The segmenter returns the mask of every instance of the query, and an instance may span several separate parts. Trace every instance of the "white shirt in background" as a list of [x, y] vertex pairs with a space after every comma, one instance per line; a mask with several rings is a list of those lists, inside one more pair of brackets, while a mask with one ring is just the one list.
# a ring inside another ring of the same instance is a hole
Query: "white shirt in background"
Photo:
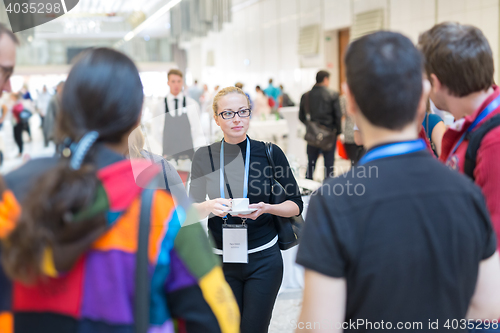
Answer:
[[46, 92], [41, 92], [38, 96], [37, 100], [36, 101], [36, 106], [38, 110], [38, 111], [42, 117], [45, 117], [47, 110], [49, 104], [52, 97], [52, 95], [50, 93]]
[[[183, 105], [184, 93], [181, 93], [175, 96], [170, 93], [166, 96], [170, 115], [174, 117], [184, 114], [187, 114], [190, 123], [194, 149], [207, 145], [207, 141], [205, 137], [202, 124], [200, 120], [200, 107], [198, 103], [194, 100], [188, 96], [186, 96], [186, 106], [184, 109]], [[166, 111], [164, 101], [157, 104], [160, 111], [155, 112], [155, 114], [164, 114]], [[179, 109], [175, 110], [175, 98], [179, 99], [178, 100], [178, 108]]]

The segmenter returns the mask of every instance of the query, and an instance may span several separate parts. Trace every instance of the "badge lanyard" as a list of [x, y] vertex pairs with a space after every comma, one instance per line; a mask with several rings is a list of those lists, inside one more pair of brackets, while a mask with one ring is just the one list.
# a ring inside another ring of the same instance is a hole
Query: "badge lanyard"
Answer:
[[456, 152], [458, 148], [461, 144], [465, 138], [481, 121], [495, 110], [500, 106], [500, 95], [499, 95], [482, 111], [480, 113], [476, 119], [467, 129], [463, 134], [451, 152], [448, 158], [447, 163], [447, 165], [451, 158]]
[[[247, 136], [246, 156], [245, 159], [245, 172], [244, 177], [243, 194], [243, 198], [246, 198], [248, 194], [248, 181], [249, 175], [250, 153], [250, 141]], [[225, 198], [224, 183], [224, 138], [221, 143], [220, 160], [220, 194], [221, 198]], [[227, 215], [223, 219], [226, 224], [227, 219]]]
[[[248, 229], [246, 223], [246, 219], [241, 219], [243, 220], [242, 224], [227, 224], [227, 214], [223, 218], [224, 223], [222, 227], [222, 239], [223, 263], [248, 263]], [[246, 198], [248, 194], [248, 185], [250, 156], [250, 142], [247, 136], [247, 141], [245, 163], [245, 168], [243, 192], [243, 197]], [[225, 198], [224, 185], [225, 180], [224, 173], [224, 141], [222, 139], [220, 155], [220, 192], [221, 198]]]
[[357, 165], [362, 165], [375, 160], [383, 158], [402, 155], [412, 153], [423, 150], [427, 150], [427, 146], [424, 140], [418, 138], [417, 140], [401, 142], [386, 145], [375, 148], [367, 152], [361, 159]]

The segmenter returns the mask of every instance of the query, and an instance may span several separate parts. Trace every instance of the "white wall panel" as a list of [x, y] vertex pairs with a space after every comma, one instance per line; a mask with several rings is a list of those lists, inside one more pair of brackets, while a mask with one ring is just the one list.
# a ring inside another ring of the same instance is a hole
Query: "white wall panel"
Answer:
[[[220, 33], [211, 33], [206, 37], [192, 42], [189, 57], [189, 67], [194, 77], [198, 77], [202, 83], [207, 83], [211, 88], [216, 84], [224, 85], [233, 84], [237, 79], [246, 84], [245, 90], [253, 94], [256, 83], [266, 88], [268, 77], [274, 77], [277, 84], [282, 83], [296, 102], [302, 93], [313, 85], [316, 71], [326, 67], [324, 52], [324, 37], [321, 33], [319, 56], [306, 58], [307, 68], [300, 68], [304, 60], [297, 54], [299, 30], [301, 26], [320, 24], [322, 32], [351, 26], [353, 14], [380, 8], [385, 8], [385, 18], [388, 29], [401, 32], [417, 43], [419, 34], [433, 26], [437, 17], [438, 23], [449, 20], [478, 26], [483, 32], [491, 45], [495, 60], [495, 68], [498, 68], [499, 40], [499, 0], [261, 0], [233, 14], [233, 22]], [[206, 55], [209, 50], [214, 50], [216, 67], [206, 69]], [[249, 60], [249, 64], [245, 66], [245, 59]]]
[[351, 0], [324, 0], [324, 6], [323, 17], [324, 29], [325, 31], [344, 28], [350, 26], [352, 23]]
[[[350, 0], [354, 2], [353, 3], [354, 9], [353, 7], [354, 14], [373, 10], [381, 8], [386, 8], [387, 6], [388, 1], [386, 0]], [[398, 1], [400, 0], [396, 0], [394, 1]]]

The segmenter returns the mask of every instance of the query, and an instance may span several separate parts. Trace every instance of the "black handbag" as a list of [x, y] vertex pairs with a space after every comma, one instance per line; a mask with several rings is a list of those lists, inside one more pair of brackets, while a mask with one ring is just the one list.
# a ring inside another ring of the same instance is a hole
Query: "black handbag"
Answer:
[[[304, 221], [301, 215], [287, 218], [273, 215], [273, 219], [278, 233], [278, 242], [280, 250], [286, 250], [298, 244], [300, 237]], [[272, 169], [271, 184], [271, 193], [270, 204], [280, 204], [287, 200], [285, 189], [276, 179], [276, 168], [272, 156], [272, 144], [268, 142], [266, 144], [266, 154], [270, 165]]]
[[306, 133], [304, 138], [311, 146], [319, 148], [324, 151], [329, 151], [333, 149], [336, 142], [336, 138], [337, 134], [335, 129], [331, 129], [314, 121], [311, 120], [309, 100], [309, 91], [305, 95], [306, 126]]

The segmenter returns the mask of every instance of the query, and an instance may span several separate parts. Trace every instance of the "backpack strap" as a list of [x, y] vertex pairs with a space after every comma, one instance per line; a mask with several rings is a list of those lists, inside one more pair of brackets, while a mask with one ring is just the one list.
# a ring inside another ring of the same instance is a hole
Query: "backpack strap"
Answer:
[[148, 189], [144, 189], [141, 195], [141, 203], [138, 238], [138, 249], [136, 255], [135, 288], [134, 315], [134, 333], [147, 333], [149, 326], [150, 285], [148, 268], [149, 264], [148, 256], [150, 223], [151, 212], [154, 190]]
[[161, 161], [163, 172], [164, 179], [165, 185], [166, 190], [170, 193], [171, 193], [170, 187], [169, 186], [167, 174], [166, 167], [166, 162], [163, 158]]
[[476, 130], [470, 133], [468, 136], [469, 143], [467, 148], [465, 161], [464, 164], [464, 173], [468, 176], [473, 180], [475, 180], [474, 174], [474, 170], [476, 166], [477, 153], [483, 139], [489, 132], [499, 126], [500, 126], [500, 114], [494, 116], [488, 120], [483, 124]]

